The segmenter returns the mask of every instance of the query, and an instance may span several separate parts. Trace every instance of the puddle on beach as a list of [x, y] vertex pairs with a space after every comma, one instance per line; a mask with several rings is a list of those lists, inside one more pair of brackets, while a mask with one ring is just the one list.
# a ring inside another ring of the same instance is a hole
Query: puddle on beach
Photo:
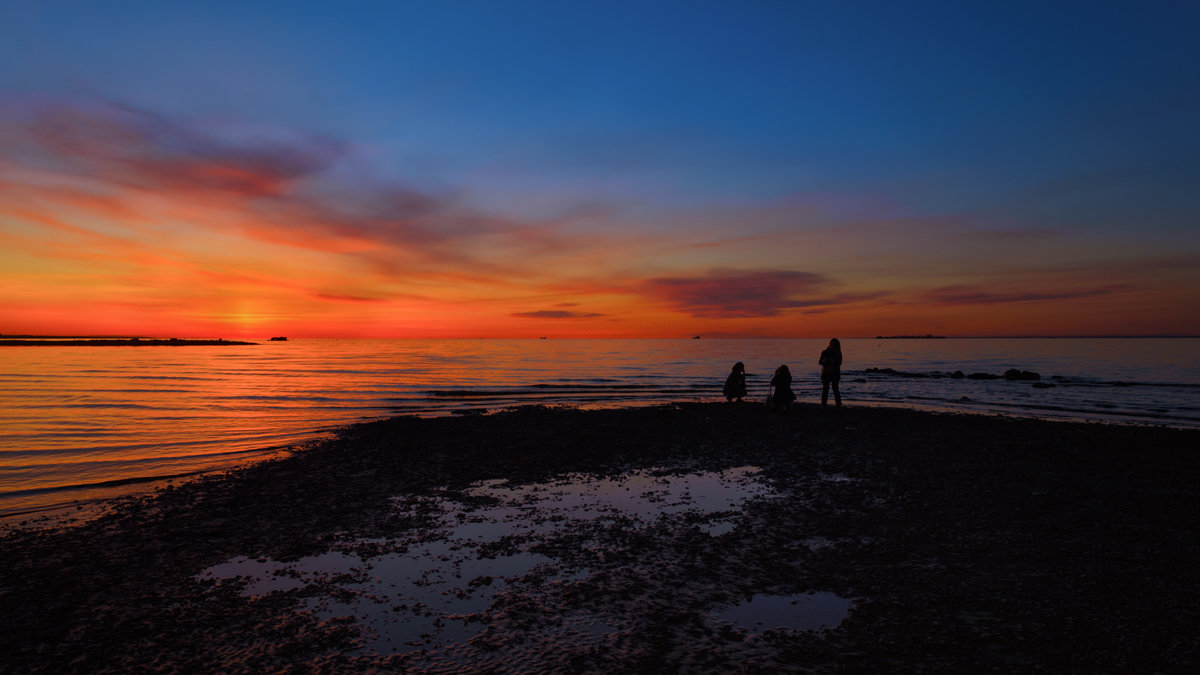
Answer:
[[[478, 615], [489, 608], [497, 593], [509, 588], [508, 580], [517, 579], [553, 562], [550, 557], [524, 551], [491, 558], [480, 558], [477, 550], [456, 540], [404, 545], [392, 541], [381, 545], [397, 552], [362, 557], [352, 552], [333, 551], [291, 562], [237, 558], [205, 570], [199, 577], [205, 579], [246, 581], [241, 593], [253, 597], [277, 591], [295, 591], [315, 587], [318, 592], [301, 600], [305, 609], [314, 611], [324, 618], [353, 616], [365, 630], [364, 649], [383, 654], [469, 640], [485, 628]], [[357, 542], [369, 544], [376, 554], [382, 542]], [[546, 581], [564, 580], [549, 573], [541, 578]]]
[[[274, 592], [298, 592], [303, 607], [324, 618], [352, 616], [364, 630], [362, 649], [382, 655], [421, 652], [430, 659], [455, 661], [474, 648], [467, 642], [484, 633], [497, 616], [493, 604], [510, 592], [551, 589], [587, 579], [592, 571], [536, 551], [539, 546], [591, 526], [611, 526], [626, 530], [654, 527], [693, 528], [716, 538], [736, 529], [747, 500], [777, 497], [756, 467], [739, 467], [717, 472], [680, 473], [666, 470], [639, 470], [608, 478], [572, 473], [544, 483], [515, 484], [500, 480], [479, 482], [461, 491], [444, 490], [440, 495], [395, 497], [393, 507], [397, 516], [429, 523], [406, 534], [404, 538], [346, 542], [333, 551], [291, 562], [239, 557], [203, 571], [198, 579], [242, 583], [241, 594], [252, 597]], [[620, 617], [595, 615], [565, 608], [544, 608], [556, 621], [531, 633], [528, 638], [548, 644], [597, 644], [630, 627]], [[752, 607], [776, 615], [809, 614], [826, 600], [808, 599], [777, 609], [769, 597], [759, 596]], [[737, 623], [736, 606], [724, 620]], [[807, 631], [793, 620], [786, 626]]]
[[814, 592], [803, 594], [782, 596], [770, 595], [756, 595], [743, 603], [717, 611], [712, 616], [719, 621], [731, 624], [750, 632], [764, 632], [770, 630], [777, 630], [801, 632], [836, 628], [849, 613], [853, 603], [830, 592]]
[[747, 499], [771, 495], [771, 488], [758, 478], [761, 471], [758, 467], [737, 467], [718, 472], [675, 474], [660, 470], [645, 470], [626, 473], [614, 478], [598, 478], [582, 474], [570, 474], [548, 483], [511, 485], [505, 481], [489, 481], [478, 484], [465, 491], [465, 495], [493, 505], [468, 514], [468, 519], [479, 526], [458, 531], [467, 535], [494, 536], [498, 534], [540, 534], [559, 529], [563, 522], [609, 518], [627, 518], [644, 525], [685, 513], [692, 515], [698, 528], [715, 536], [731, 530]]

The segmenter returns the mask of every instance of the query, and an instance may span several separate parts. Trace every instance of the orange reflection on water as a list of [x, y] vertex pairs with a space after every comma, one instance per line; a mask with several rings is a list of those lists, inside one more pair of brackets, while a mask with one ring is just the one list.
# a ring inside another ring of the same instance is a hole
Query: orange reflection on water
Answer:
[[[353, 421], [396, 414], [432, 415], [533, 403], [576, 403], [590, 406], [719, 398], [719, 387], [733, 361], [746, 362], [752, 401], [763, 391], [776, 364], [790, 363], [800, 399], [815, 400], [819, 388], [816, 360], [826, 340], [293, 340], [245, 346], [131, 347], [0, 347], [0, 494], [22, 492], [26, 502], [37, 502], [47, 489], [176, 474], [229, 465]], [[1194, 386], [1200, 385], [1200, 340], [952, 340], [844, 340], [847, 373], [842, 392], [852, 404], [871, 402], [917, 404], [950, 409], [1060, 411], [1092, 419], [1148, 419], [1188, 425], [1195, 416]], [[1104, 382], [1137, 381], [1142, 387], [1064, 385], [1036, 393], [1027, 386], [862, 376], [867, 367], [923, 371], [1001, 372], [1013, 367]]]

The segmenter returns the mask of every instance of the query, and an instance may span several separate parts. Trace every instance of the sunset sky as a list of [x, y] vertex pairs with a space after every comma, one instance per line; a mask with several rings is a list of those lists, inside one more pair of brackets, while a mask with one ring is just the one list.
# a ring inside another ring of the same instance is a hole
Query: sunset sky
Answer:
[[0, 333], [157, 335], [208, 337], [581, 337], [973, 335], [1200, 335], [1200, 3], [1196, 2], [276, 2], [72, 2], [0, 0]]

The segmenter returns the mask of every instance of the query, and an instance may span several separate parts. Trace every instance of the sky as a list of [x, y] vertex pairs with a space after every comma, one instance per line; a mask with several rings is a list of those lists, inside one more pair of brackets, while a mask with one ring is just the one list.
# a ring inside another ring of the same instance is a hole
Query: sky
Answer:
[[1200, 2], [520, 2], [76, 2], [0, 0], [0, 333], [226, 337], [858, 337], [880, 335], [1200, 335]]

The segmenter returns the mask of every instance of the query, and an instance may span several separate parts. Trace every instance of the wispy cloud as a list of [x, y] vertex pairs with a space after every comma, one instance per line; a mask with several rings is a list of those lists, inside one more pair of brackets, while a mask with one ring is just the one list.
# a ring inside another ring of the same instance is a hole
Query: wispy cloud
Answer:
[[351, 151], [345, 142], [319, 135], [253, 125], [173, 118], [116, 104], [27, 98], [0, 101], [0, 146], [9, 168], [5, 182], [16, 183], [14, 176], [35, 174], [40, 177], [15, 186], [49, 201], [105, 217], [131, 219], [145, 209], [144, 202], [172, 201], [175, 214], [184, 213], [192, 227], [218, 228], [267, 243], [358, 257], [380, 273], [396, 274], [470, 270], [493, 276], [522, 274], [531, 270], [512, 261], [579, 250], [600, 237], [562, 234], [559, 222], [516, 220], [464, 207], [452, 191], [428, 191], [351, 169]]
[[278, 129], [208, 126], [188, 122], [112, 103], [21, 99], [3, 106], [6, 136], [19, 158], [56, 172], [71, 174], [135, 188], [260, 197], [287, 193], [296, 181], [323, 172], [346, 153], [344, 144], [329, 138]]
[[320, 299], [335, 302], [369, 303], [384, 302], [383, 298], [360, 296], [344, 294], [328, 293], [314, 293], [313, 296]]
[[948, 305], [966, 305], [999, 304], [1056, 301], [1086, 298], [1108, 295], [1126, 288], [1122, 285], [1112, 285], [1099, 288], [1049, 291], [1024, 291], [994, 292], [977, 285], [952, 285], [931, 290], [924, 295], [925, 301]]
[[777, 270], [744, 270], [714, 269], [701, 276], [652, 278], [641, 283], [637, 290], [642, 295], [662, 302], [674, 310], [699, 318], [740, 318], [777, 316], [790, 309], [845, 304], [881, 297], [883, 293], [853, 293], [827, 294], [827, 290], [837, 284], [823, 275], [801, 271]]
[[719, 248], [754, 242], [760, 242], [768, 238], [768, 235], [752, 235], [720, 239], [719, 240], [707, 241], [691, 244], [687, 247], [694, 249]]
[[907, 322], [949, 326], [967, 320], [973, 332], [991, 331], [970, 307], [983, 305], [997, 326], [1014, 315], [1046, 314], [1047, 333], [1073, 308], [1085, 313], [1112, 299], [1112, 316], [1156, 302], [1171, 308], [1195, 285], [1196, 247], [1182, 236], [1168, 257], [1155, 242], [1121, 240], [1092, 233], [1082, 238], [1046, 225], [976, 224], [965, 217], [928, 218], [901, 210], [849, 208], [825, 200], [665, 210], [651, 217], [613, 202], [540, 218], [516, 217], [468, 203], [466, 190], [383, 177], [357, 147], [338, 138], [242, 122], [169, 116], [105, 102], [0, 96], [0, 272], [25, 291], [0, 298], [5, 315], [60, 313], [66, 323], [110, 300], [121, 305], [121, 321], [171, 324], [193, 316], [195, 326], [235, 325], [235, 317], [308, 317], [316, 334], [360, 321], [378, 334], [493, 330], [517, 336], [557, 321], [564, 334], [601, 325], [626, 334], [661, 334], [685, 325], [698, 333], [713, 325], [738, 334], [802, 334], [851, 326], [863, 333], [908, 332]]
[[522, 318], [545, 319], [570, 319], [603, 317], [605, 315], [598, 313], [581, 312], [562, 310], [541, 310], [535, 311], [513, 313], [511, 316]]

